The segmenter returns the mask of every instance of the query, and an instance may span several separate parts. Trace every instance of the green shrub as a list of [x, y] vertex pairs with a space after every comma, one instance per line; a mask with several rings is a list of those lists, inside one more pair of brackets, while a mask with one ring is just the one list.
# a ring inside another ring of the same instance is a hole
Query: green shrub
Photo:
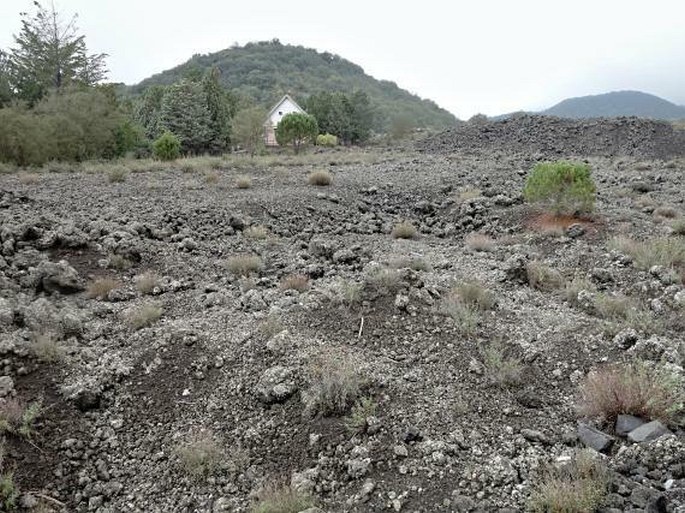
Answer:
[[327, 134], [319, 134], [316, 139], [316, 145], [319, 146], [330, 147], [334, 147], [338, 145], [338, 138], [334, 135], [326, 133]]
[[307, 509], [314, 505], [313, 499], [309, 496], [286, 486], [277, 487], [273, 485], [265, 488], [258, 493], [258, 500], [260, 501], [251, 508], [251, 513], [298, 513]]
[[528, 178], [524, 190], [524, 197], [528, 202], [545, 204], [557, 215], [571, 215], [588, 213], [593, 210], [596, 188], [591, 176], [590, 168], [587, 164], [564, 161], [537, 164]]
[[167, 161], [175, 160], [180, 156], [181, 146], [179, 138], [172, 133], [168, 131], [162, 134], [159, 138], [154, 141], [153, 146], [153, 152], [156, 158], [160, 160]]

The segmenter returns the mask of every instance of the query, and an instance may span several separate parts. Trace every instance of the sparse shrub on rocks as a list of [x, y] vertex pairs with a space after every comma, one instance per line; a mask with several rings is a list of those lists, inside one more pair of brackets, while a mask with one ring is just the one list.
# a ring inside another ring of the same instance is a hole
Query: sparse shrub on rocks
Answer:
[[201, 478], [209, 476], [214, 473], [221, 463], [222, 457], [222, 452], [220, 447], [209, 433], [202, 433], [193, 437], [187, 442], [177, 448], [177, 453], [182, 469], [193, 478]]
[[498, 344], [493, 344], [483, 350], [482, 354], [488, 378], [496, 385], [505, 388], [516, 387], [521, 384], [523, 375], [524, 367], [520, 360], [506, 355], [503, 348]]
[[141, 293], [146, 295], [150, 295], [154, 292], [155, 288], [159, 287], [160, 283], [159, 277], [154, 273], [149, 271], [140, 275], [135, 278], [135, 285], [137, 290]]
[[581, 384], [578, 411], [583, 416], [600, 419], [606, 422], [613, 422], [619, 414], [629, 414], [648, 419], [658, 419], [668, 424], [683, 413], [685, 396], [683, 379], [664, 366], [650, 364], [645, 362], [636, 361], [631, 363], [619, 363], [606, 365], [589, 373]]
[[456, 286], [453, 291], [465, 304], [480, 310], [490, 310], [495, 307], [496, 301], [492, 292], [491, 292], [481, 284], [475, 281], [469, 281]]
[[261, 335], [267, 339], [271, 338], [285, 329], [281, 320], [277, 315], [269, 315], [258, 325], [258, 330]]
[[411, 223], [407, 221], [402, 222], [398, 223], [393, 227], [391, 234], [393, 238], [398, 239], [411, 239], [415, 238], [417, 234], [417, 230], [415, 226]]
[[608, 245], [610, 249], [614, 249], [631, 257], [634, 264], [638, 269], [647, 270], [656, 265], [661, 265], [665, 267], [685, 267], [685, 240], [675, 237], [665, 237], [648, 240], [643, 242], [634, 240], [627, 237], [619, 236], [610, 240]]
[[393, 269], [402, 269], [407, 268], [416, 271], [430, 272], [431, 266], [424, 258], [416, 256], [417, 257], [403, 257], [394, 259], [389, 262], [389, 267]]
[[109, 293], [114, 290], [120, 287], [122, 283], [110, 278], [100, 278], [90, 283], [86, 289], [86, 296], [92, 299], [107, 299]]
[[128, 176], [129, 172], [127, 168], [123, 166], [119, 165], [114, 165], [108, 169], [107, 174], [107, 178], [110, 183], [121, 183], [125, 181]]
[[257, 495], [258, 501], [251, 509], [251, 513], [299, 513], [315, 505], [312, 497], [306, 494], [299, 492], [288, 486], [281, 486], [271, 485], [262, 489]]
[[458, 332], [464, 337], [472, 337], [476, 334], [480, 317], [478, 310], [474, 307], [466, 303], [455, 293], [450, 293], [442, 300], [441, 307], [442, 313], [450, 317], [453, 321]]
[[0, 473], [0, 506], [3, 508], [2, 511], [14, 511], [17, 506], [17, 502], [20, 495], [19, 490], [15, 483], [13, 472], [9, 471]]
[[24, 437], [29, 440], [35, 432], [35, 423], [42, 411], [42, 398], [28, 404], [25, 404], [16, 399], [9, 399], [0, 405], [0, 433], [6, 433]]
[[181, 151], [181, 143], [178, 137], [168, 131], [166, 131], [157, 139], [153, 143], [152, 147], [154, 156], [158, 159], [164, 161], [171, 161], [179, 158]]
[[125, 257], [117, 254], [114, 254], [109, 256], [108, 263], [108, 267], [114, 269], [122, 271], [129, 269], [132, 265], [131, 261]]
[[236, 186], [236, 188], [241, 189], [247, 189], [251, 188], [252, 184], [252, 180], [249, 176], [243, 175], [237, 177], [235, 182]]
[[353, 433], [359, 433], [364, 431], [367, 425], [367, 419], [375, 414], [377, 408], [377, 404], [372, 398], [364, 397], [353, 406], [350, 413], [345, 421], [345, 425], [348, 430]]
[[309, 285], [309, 280], [306, 275], [298, 274], [295, 274], [284, 277], [280, 284], [280, 288], [283, 290], [295, 290], [299, 292], [303, 292], [308, 289]]
[[465, 244], [467, 248], [473, 251], [490, 252], [496, 250], [496, 244], [494, 240], [487, 235], [480, 233], [469, 233], [464, 239]]
[[671, 226], [674, 235], [685, 236], [685, 219], [681, 219], [674, 221]]
[[246, 277], [259, 272], [262, 269], [263, 265], [262, 259], [256, 255], [239, 255], [228, 258], [227, 265], [229, 271], [236, 275]]
[[337, 291], [339, 295], [339, 299], [345, 306], [352, 307], [362, 302], [362, 294], [364, 286], [360, 283], [341, 280], [337, 286]]
[[344, 415], [348, 410], [359, 398], [364, 382], [364, 378], [360, 372], [358, 363], [348, 356], [343, 354], [328, 354], [320, 357], [311, 368], [311, 379], [309, 388], [303, 395], [303, 400], [308, 411], [312, 414], [319, 414], [324, 416]]
[[669, 206], [662, 206], [657, 208], [653, 211], [654, 216], [663, 218], [668, 219], [674, 219], [679, 217], [679, 213], [677, 209], [673, 207]]
[[331, 173], [323, 170], [313, 172], [308, 175], [308, 184], [315, 186], [328, 186], [332, 183], [333, 177]]
[[588, 450], [577, 452], [570, 461], [557, 467], [552, 467], [542, 475], [539, 483], [534, 488], [528, 503], [528, 509], [535, 513], [589, 513], [597, 510], [607, 493], [609, 484], [608, 471], [602, 461]]
[[258, 240], [263, 240], [269, 238], [269, 230], [265, 226], [261, 225], [253, 225], [243, 230], [243, 235], [249, 239]]
[[528, 178], [523, 193], [527, 202], [543, 204], [557, 215], [573, 215], [591, 213], [594, 207], [596, 188], [592, 179], [589, 165], [582, 163], [564, 161], [537, 163]]
[[564, 298], [573, 306], [579, 306], [578, 296], [581, 291], [596, 292], [596, 286], [586, 278], [576, 277], [574, 279], [564, 285]]
[[564, 285], [564, 281], [563, 277], [559, 272], [552, 268], [539, 262], [534, 261], [528, 263], [526, 266], [526, 272], [529, 285], [533, 288], [543, 291], [549, 291], [559, 289]]
[[40, 361], [44, 363], [53, 363], [61, 359], [64, 353], [57, 338], [54, 334], [46, 332], [34, 334], [30, 344], [31, 353]]
[[219, 182], [220, 176], [218, 172], [214, 170], [209, 170], [211, 171], [206, 171], [204, 174], [204, 182], [208, 184], [216, 184]]
[[366, 282], [373, 290], [375, 292], [382, 296], [393, 294], [402, 288], [402, 275], [399, 270], [382, 267], [378, 267], [370, 271], [366, 278]]
[[135, 330], [150, 326], [160, 319], [163, 313], [162, 307], [155, 304], [149, 303], [141, 306], [135, 309], [129, 313], [129, 323]]

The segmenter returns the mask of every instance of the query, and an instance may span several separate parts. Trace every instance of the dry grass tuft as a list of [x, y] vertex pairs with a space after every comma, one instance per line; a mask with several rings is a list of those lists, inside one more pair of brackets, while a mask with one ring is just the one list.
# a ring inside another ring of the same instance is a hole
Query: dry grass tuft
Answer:
[[142, 306], [130, 312], [128, 321], [132, 327], [137, 330], [151, 325], [161, 318], [163, 311], [162, 306], [150, 303]]
[[606, 495], [609, 481], [608, 472], [602, 461], [588, 450], [584, 450], [575, 454], [571, 461], [562, 466], [550, 469], [542, 477], [542, 482], [535, 487], [529, 501], [528, 509], [535, 513], [589, 513], [597, 510]]
[[488, 252], [494, 251], [496, 248], [496, 244], [494, 240], [487, 235], [480, 233], [475, 233], [475, 232], [467, 235], [464, 239], [465, 244], [467, 248], [473, 251]]
[[579, 306], [578, 296], [581, 291], [595, 292], [596, 288], [594, 284], [586, 278], [576, 277], [571, 281], [566, 283], [564, 287], [564, 298], [573, 306]]
[[303, 393], [303, 400], [309, 413], [329, 416], [345, 414], [348, 410], [358, 399], [365, 381], [359, 369], [359, 363], [349, 356], [339, 353], [337, 354], [328, 354], [320, 356], [313, 365], [310, 372], [311, 376], [310, 385], [307, 391]]
[[685, 219], [681, 219], [673, 222], [671, 226], [674, 235], [685, 236]]
[[216, 184], [219, 182], [220, 178], [220, 174], [215, 170], [209, 170], [204, 173], [204, 182], [207, 184]]
[[236, 188], [241, 189], [247, 189], [251, 188], [252, 184], [252, 180], [250, 177], [245, 175], [242, 175], [237, 177], [235, 182]]
[[333, 176], [330, 172], [323, 170], [319, 171], [315, 171], [309, 174], [307, 180], [309, 185], [320, 186], [329, 186], [333, 180]]
[[40, 182], [40, 175], [37, 173], [23, 172], [18, 173], [18, 180], [21, 184], [26, 185], [34, 185]]
[[280, 288], [283, 290], [294, 290], [299, 292], [303, 292], [308, 289], [309, 285], [309, 279], [306, 275], [298, 274], [295, 274], [284, 277], [280, 284]]
[[373, 291], [382, 296], [394, 294], [401, 289], [403, 285], [402, 280], [402, 274], [400, 270], [386, 268], [380, 267], [382, 268], [376, 268], [370, 271], [365, 280], [366, 283]]
[[189, 475], [197, 479], [209, 476], [214, 473], [221, 463], [222, 457], [222, 452], [220, 447], [209, 433], [202, 433], [192, 437], [189, 441], [178, 447], [176, 451], [183, 469]]
[[276, 315], [270, 315], [260, 323], [257, 329], [261, 335], [267, 339], [270, 339], [277, 334], [282, 332], [285, 328], [280, 318]]
[[263, 261], [258, 255], [238, 255], [229, 258], [227, 262], [227, 267], [229, 271], [236, 275], [246, 277], [259, 272], [263, 267]]
[[107, 178], [110, 183], [120, 183], [125, 182], [128, 176], [129, 171], [126, 167], [118, 165], [114, 165], [108, 169], [107, 174]]
[[110, 278], [102, 278], [94, 281], [89, 284], [86, 289], [86, 296], [92, 299], [96, 298], [103, 300], [107, 299], [109, 293], [114, 290], [120, 287], [122, 283]]
[[0, 434], [7, 433], [17, 435], [29, 439], [31, 438], [35, 431], [35, 423], [42, 412], [42, 399], [26, 404], [16, 399], [9, 399], [0, 404]]
[[526, 269], [528, 281], [530, 287], [543, 291], [555, 290], [561, 288], [564, 284], [564, 280], [561, 274], [557, 271], [539, 262], [534, 261], [527, 264]]
[[159, 287], [160, 283], [160, 278], [153, 272], [149, 271], [139, 275], [135, 279], [135, 285], [137, 290], [141, 293], [145, 295], [149, 295], [153, 293], [155, 289]]
[[114, 254], [109, 257], [108, 262], [108, 267], [114, 269], [122, 271], [129, 269], [132, 265], [131, 261], [121, 255]]
[[638, 269], [647, 270], [656, 265], [661, 265], [665, 267], [685, 267], [685, 240], [678, 238], [659, 238], [641, 242], [621, 235], [610, 240], [608, 244], [609, 248], [620, 252], [630, 256], [633, 260], [634, 264]]
[[490, 346], [484, 350], [482, 355], [489, 379], [496, 385], [503, 388], [510, 388], [520, 386], [522, 382], [524, 367], [520, 360], [516, 358], [506, 356], [502, 347], [496, 344]]
[[492, 292], [491, 292], [480, 283], [475, 281], [471, 281], [460, 284], [454, 288], [453, 293], [456, 294], [463, 303], [479, 310], [490, 310], [495, 307], [496, 301]]
[[478, 310], [472, 306], [467, 304], [456, 294], [450, 292], [443, 300], [440, 307], [442, 313], [450, 317], [454, 321], [456, 329], [461, 336], [469, 338], [475, 336], [477, 332], [478, 324], [480, 317]]
[[242, 232], [244, 236], [250, 239], [257, 240], [263, 240], [269, 238], [269, 230], [265, 226], [261, 225], [254, 225], [247, 228]]
[[607, 365], [588, 374], [581, 385], [578, 410], [581, 415], [602, 420], [606, 422], [614, 422], [618, 414], [629, 414], [649, 419], [658, 419], [669, 424], [683, 412], [685, 397], [682, 379], [665, 367], [651, 365], [640, 361], [632, 363]]
[[389, 262], [389, 267], [393, 269], [403, 269], [407, 268], [416, 271], [422, 271], [427, 272], [431, 271], [431, 267], [429, 263], [423, 258], [418, 256], [414, 256], [410, 257], [402, 257], [394, 259]]
[[392, 230], [391, 234], [393, 238], [398, 239], [413, 239], [417, 234], [417, 230], [415, 226], [411, 223], [407, 221], [403, 221], [395, 225]]
[[58, 341], [57, 337], [50, 333], [37, 333], [33, 338], [30, 344], [30, 351], [38, 360], [44, 363], [53, 363], [60, 360], [64, 356], [64, 352]]
[[310, 496], [297, 491], [289, 486], [278, 486], [272, 485], [264, 488], [258, 494], [258, 501], [251, 509], [251, 513], [298, 513], [314, 506], [314, 501]]
[[674, 219], [680, 217], [679, 211], [675, 208], [670, 206], [662, 206], [657, 208], [653, 211], [654, 216], [663, 218], [668, 219]]

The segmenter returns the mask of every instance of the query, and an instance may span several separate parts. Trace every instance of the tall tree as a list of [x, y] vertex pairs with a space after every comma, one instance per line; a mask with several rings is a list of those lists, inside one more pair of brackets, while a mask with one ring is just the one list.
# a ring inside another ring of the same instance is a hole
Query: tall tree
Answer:
[[306, 111], [316, 118], [321, 132], [336, 135], [344, 144], [353, 144], [366, 141], [370, 135], [371, 128], [373, 121], [373, 113], [368, 96], [364, 92], [358, 91], [350, 95], [340, 92], [332, 93], [324, 92], [313, 95], [306, 101]]
[[11, 84], [9, 56], [0, 49], [0, 109], [10, 103], [13, 97], [13, 92]]
[[267, 116], [267, 112], [262, 107], [250, 107], [238, 111], [233, 120], [233, 136], [234, 140], [253, 156], [264, 144], [264, 122]]
[[11, 73], [11, 84], [18, 97], [33, 104], [42, 98], [52, 89], [61, 90], [63, 87], [76, 84], [93, 85], [105, 78], [107, 71], [105, 65], [106, 54], [88, 54], [85, 42], [85, 36], [79, 35], [76, 23], [76, 15], [72, 16], [68, 21], [64, 21], [52, 3], [49, 9], [42, 6], [38, 1], [34, 1], [35, 14], [21, 13], [22, 27], [20, 33], [14, 37], [16, 46], [10, 50], [9, 58]]
[[212, 152], [221, 152], [228, 148], [230, 142], [231, 128], [232, 106], [228, 93], [224, 90], [219, 81], [220, 75], [218, 68], [214, 67], [207, 72], [202, 81], [202, 85], [206, 98], [207, 106], [211, 120], [211, 144], [209, 150]]
[[212, 145], [212, 119], [207, 104], [206, 96], [201, 84], [187, 80], [183, 80], [168, 88], [162, 99], [160, 117], [160, 127], [164, 130], [168, 130], [180, 139], [183, 153], [199, 154], [209, 151]]

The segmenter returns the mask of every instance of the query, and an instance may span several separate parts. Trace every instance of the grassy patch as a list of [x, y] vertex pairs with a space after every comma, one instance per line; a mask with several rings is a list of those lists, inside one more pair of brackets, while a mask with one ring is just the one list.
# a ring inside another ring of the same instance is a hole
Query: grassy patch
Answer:
[[367, 423], [367, 419], [375, 414], [377, 407], [377, 405], [372, 398], [365, 397], [356, 403], [352, 408], [350, 413], [345, 421], [346, 428], [353, 433], [361, 433], [366, 429]]
[[237, 189], [247, 189], [251, 188], [252, 184], [252, 180], [249, 176], [243, 175], [236, 177], [236, 179], [235, 184]]
[[23, 185], [34, 185], [40, 182], [40, 175], [37, 173], [23, 172], [18, 173], [18, 181]]
[[29, 439], [31, 438], [35, 431], [35, 423], [42, 411], [42, 398], [27, 405], [15, 399], [9, 399], [0, 405], [0, 433], [7, 433], [17, 435]]
[[207, 184], [213, 185], [218, 183], [220, 179], [220, 174], [215, 170], [209, 170], [204, 173], [203, 178], [204, 182]]
[[393, 228], [391, 232], [391, 236], [396, 239], [411, 239], [415, 238], [417, 234], [417, 230], [415, 226], [411, 223], [407, 221], [402, 221], [404, 222], [397, 223]]
[[566, 300], [573, 306], [579, 306], [578, 296], [581, 291], [595, 292], [596, 288], [594, 284], [586, 278], [577, 277], [569, 282], [565, 282], [563, 294]]
[[307, 409], [312, 414], [319, 414], [326, 416], [343, 415], [358, 400], [364, 383], [364, 379], [359, 369], [359, 364], [350, 357], [342, 354], [328, 354], [322, 356], [315, 362], [310, 371], [311, 377], [309, 389], [302, 395]]
[[118, 165], [110, 166], [107, 172], [107, 180], [111, 183], [120, 183], [125, 182], [128, 176], [129, 171], [126, 167]]
[[499, 344], [494, 344], [483, 350], [482, 355], [488, 378], [496, 385], [503, 388], [510, 388], [520, 386], [522, 382], [524, 367], [520, 360], [506, 355], [503, 348]]
[[655, 216], [667, 219], [674, 219], [679, 217], [679, 212], [676, 208], [669, 206], [662, 206], [655, 209], [653, 213]]
[[298, 274], [295, 274], [284, 277], [279, 286], [282, 290], [294, 290], [299, 292], [303, 292], [308, 289], [309, 285], [309, 279], [306, 275]]
[[673, 230], [673, 234], [681, 236], [685, 236], [685, 219], [680, 219], [675, 221], [674, 221], [671, 226], [672, 230]]
[[685, 267], [685, 240], [676, 237], [668, 238], [658, 238], [645, 241], [636, 241], [627, 237], [619, 236], [610, 240], [608, 245], [610, 249], [616, 250], [631, 257], [635, 266], [639, 269], [647, 270], [656, 265], [661, 265], [665, 267]]
[[160, 319], [163, 313], [163, 310], [161, 306], [150, 303], [141, 306], [129, 313], [129, 322], [132, 327], [137, 330], [150, 326]]
[[464, 337], [472, 337], [476, 335], [480, 316], [478, 310], [474, 307], [467, 304], [456, 294], [450, 292], [443, 300], [441, 304], [441, 312], [452, 319], [459, 334]]
[[607, 493], [608, 481], [608, 472], [601, 460], [597, 459], [590, 451], [580, 451], [574, 455], [571, 461], [561, 466], [552, 468], [543, 474], [541, 481], [534, 489], [528, 504], [529, 510], [536, 513], [589, 513], [597, 510]]
[[665, 367], [651, 365], [644, 362], [637, 361], [632, 363], [606, 365], [588, 374], [581, 385], [578, 406], [579, 413], [588, 417], [601, 419], [607, 422], [613, 422], [619, 414], [629, 414], [649, 419], [658, 419], [669, 423], [683, 413], [685, 397], [683, 389], [683, 380]]
[[159, 278], [154, 272], [149, 271], [140, 275], [135, 278], [135, 284], [136, 288], [141, 294], [148, 295], [152, 294], [157, 287], [158, 289], [160, 282]]
[[480, 283], [475, 281], [469, 281], [456, 286], [452, 292], [458, 296], [463, 303], [479, 310], [490, 310], [495, 307], [496, 301], [493, 293], [491, 292]]
[[528, 263], [526, 267], [527, 278], [530, 287], [543, 291], [549, 291], [561, 288], [564, 284], [564, 280], [561, 273], [550, 267], [539, 262], [534, 261]]
[[380, 267], [372, 270], [366, 277], [366, 283], [377, 293], [382, 296], [394, 294], [402, 288], [402, 274], [399, 270]]
[[51, 333], [39, 333], [34, 336], [30, 344], [30, 351], [38, 360], [44, 363], [53, 363], [62, 359], [64, 352], [57, 339], [58, 338]]
[[268, 238], [270, 234], [268, 229], [262, 225], [253, 225], [243, 230], [243, 235], [248, 238], [254, 240], [264, 240]]
[[403, 269], [407, 268], [416, 271], [420, 271], [429, 272], [431, 268], [430, 264], [426, 260], [421, 257], [417, 256], [410, 257], [403, 257], [394, 259], [389, 262], [389, 267], [393, 269]]
[[263, 261], [258, 255], [237, 255], [236, 256], [230, 257], [227, 262], [227, 267], [230, 272], [238, 276], [247, 277], [253, 274], [259, 273], [263, 267]]
[[258, 327], [258, 330], [261, 335], [267, 339], [271, 338], [285, 329], [281, 320], [278, 316], [274, 315], [270, 315], [260, 323]]

